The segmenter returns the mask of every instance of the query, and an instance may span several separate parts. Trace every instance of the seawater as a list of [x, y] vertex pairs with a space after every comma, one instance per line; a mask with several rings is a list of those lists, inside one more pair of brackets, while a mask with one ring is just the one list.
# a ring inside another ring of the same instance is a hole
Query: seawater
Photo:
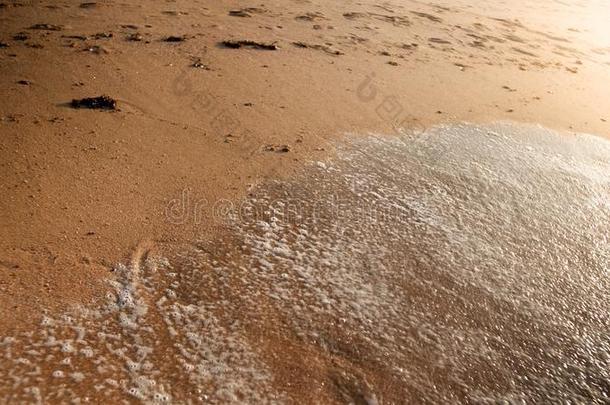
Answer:
[[[43, 318], [39, 329], [0, 338], [0, 397], [5, 401], [45, 402], [140, 399], [145, 402], [262, 403], [294, 402], [294, 394], [284, 381], [330, 381], [325, 392], [338, 402], [391, 403], [537, 403], [542, 402], [609, 403], [610, 395], [610, 141], [590, 135], [560, 133], [537, 126], [500, 123], [487, 125], [460, 124], [435, 127], [418, 134], [349, 136], [336, 146], [336, 155], [326, 161], [312, 162], [293, 178], [261, 184], [227, 219], [228, 231], [223, 239], [195, 241], [168, 260], [142, 246], [131, 262], [115, 266], [111, 291], [101, 305]], [[313, 353], [329, 376], [281, 375], [277, 365], [297, 353]], [[291, 342], [291, 350], [268, 342]]]

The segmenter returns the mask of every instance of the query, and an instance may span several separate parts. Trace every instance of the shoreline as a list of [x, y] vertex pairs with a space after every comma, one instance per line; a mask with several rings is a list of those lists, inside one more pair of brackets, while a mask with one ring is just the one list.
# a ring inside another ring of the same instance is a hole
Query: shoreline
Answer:
[[[28, 333], [0, 338], [0, 376], [4, 370], [14, 384], [0, 389], [0, 396], [20, 401], [38, 394], [45, 398], [112, 400], [130, 398], [176, 402], [197, 398], [213, 403], [255, 401], [347, 403], [364, 398], [370, 403], [418, 400], [434, 403], [516, 399], [531, 402], [569, 398], [593, 402], [606, 398], [608, 375], [607, 314], [599, 310], [608, 297], [607, 267], [608, 203], [610, 141], [594, 136], [571, 137], [542, 127], [500, 123], [486, 126], [461, 124], [436, 127], [415, 139], [376, 135], [350, 137], [336, 145], [336, 155], [323, 163], [313, 163], [282, 180], [269, 179], [254, 189], [237, 217], [224, 207], [219, 213], [230, 218], [222, 236], [169, 247], [150, 242], [138, 244], [128, 261], [113, 267], [110, 292], [92, 306], [48, 316]], [[172, 219], [180, 226], [197, 219], [201, 205], [195, 195], [173, 204]], [[32, 375], [45, 386], [33, 391]]]
[[[276, 1], [244, 11], [246, 18], [230, 13], [249, 6], [226, 1], [202, 5], [186, 1], [157, 5], [98, 3], [86, 8], [74, 3], [8, 3], [0, 9], [3, 27], [0, 33], [0, 83], [6, 94], [0, 102], [0, 157], [3, 173], [0, 188], [6, 197], [1, 203], [0, 305], [12, 309], [0, 319], [0, 331], [35, 322], [44, 308], [52, 312], [102, 297], [111, 266], [127, 258], [142, 239], [172, 244], [191, 241], [200, 233], [212, 238], [220, 228], [208, 215], [198, 227], [174, 227], [164, 219], [164, 208], [189, 186], [205, 201], [236, 200], [265, 179], [291, 177], [306, 161], [332, 155], [331, 144], [347, 133], [392, 132], [396, 126], [426, 128], [439, 123], [513, 121], [537, 123], [555, 129], [610, 136], [610, 100], [602, 84], [610, 82], [610, 53], [592, 22], [600, 11], [598, 3], [584, 7], [538, 3], [537, 14], [517, 4], [512, 11], [495, 1], [473, 10], [469, 2], [458, 0], [434, 6], [416, 2], [388, 2], [384, 9], [371, 2], [335, 5], [323, 1], [289, 5]], [[67, 108], [72, 99], [105, 95], [118, 99], [118, 112]], [[239, 39], [278, 44], [278, 50], [228, 49], [219, 45], [222, 41]], [[165, 41], [170, 36], [185, 37], [176, 43]]]

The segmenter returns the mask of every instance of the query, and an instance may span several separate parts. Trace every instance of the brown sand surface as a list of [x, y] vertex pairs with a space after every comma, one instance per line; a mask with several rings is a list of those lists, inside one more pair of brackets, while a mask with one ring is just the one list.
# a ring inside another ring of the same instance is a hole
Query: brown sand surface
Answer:
[[[126, 258], [142, 240], [168, 246], [211, 237], [218, 231], [213, 209], [217, 200], [237, 200], [264, 179], [288, 175], [308, 159], [333, 153], [328, 142], [347, 133], [390, 132], [399, 127], [420, 128], [444, 122], [509, 120], [540, 123], [548, 127], [610, 136], [610, 30], [604, 18], [609, 12], [603, 2], [517, 1], [381, 1], [223, 1], [121, 2], [23, 1], [0, 2], [0, 171], [0, 334], [36, 323], [42, 313], [97, 299], [103, 293], [111, 264]], [[168, 218], [168, 207], [179, 210], [184, 193], [197, 197], [201, 214], [197, 221], [178, 223]], [[70, 108], [70, 100], [107, 94], [118, 101], [117, 112]], [[250, 40], [278, 46], [273, 50], [225, 47], [221, 43], [228, 40]], [[166, 41], [169, 36], [179, 36], [180, 41]]]

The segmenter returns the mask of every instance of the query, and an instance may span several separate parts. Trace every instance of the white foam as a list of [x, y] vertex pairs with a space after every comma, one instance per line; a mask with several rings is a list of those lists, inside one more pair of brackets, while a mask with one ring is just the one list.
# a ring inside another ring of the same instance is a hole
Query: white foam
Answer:
[[[0, 398], [16, 402], [79, 401], [95, 393], [97, 399], [135, 398], [148, 402], [283, 402], [285, 393], [273, 384], [274, 371], [264, 348], [256, 339], [267, 325], [283, 325], [278, 335], [315, 349], [336, 373], [342, 395], [377, 402], [401, 402], [383, 387], [392, 386], [416, 394], [421, 402], [607, 402], [610, 363], [609, 314], [605, 309], [610, 301], [610, 148], [608, 142], [588, 135], [564, 136], [542, 128], [502, 124], [482, 126], [464, 125], [436, 127], [420, 135], [353, 137], [338, 147], [335, 160], [314, 163], [296, 178], [270, 182], [255, 189], [249, 205], [262, 215], [246, 218], [233, 217], [231, 243], [219, 242], [211, 248], [190, 248], [170, 262], [152, 255], [139, 255], [128, 265], [117, 265], [106, 305], [100, 308], [83, 308], [55, 317], [45, 316], [37, 330], [0, 340]], [[381, 375], [385, 384], [376, 385], [352, 369]], [[285, 356], [280, 349], [273, 356]]]

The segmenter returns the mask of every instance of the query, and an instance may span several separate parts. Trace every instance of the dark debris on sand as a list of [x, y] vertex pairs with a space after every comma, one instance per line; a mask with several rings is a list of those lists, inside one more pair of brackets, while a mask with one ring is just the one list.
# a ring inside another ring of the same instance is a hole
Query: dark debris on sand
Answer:
[[229, 15], [231, 16], [238, 17], [251, 17], [251, 14], [245, 9], [241, 9], [239, 10], [233, 10], [229, 11]]
[[225, 40], [220, 43], [221, 46], [232, 49], [246, 48], [264, 50], [277, 50], [280, 48], [274, 43], [266, 43], [249, 40]]
[[35, 30], [60, 31], [64, 28], [62, 26], [58, 25], [43, 23], [38, 23], [40, 24], [35, 24], [30, 27], [30, 29]]
[[100, 32], [93, 35], [94, 40], [95, 39], [106, 39], [113, 38], [113, 33], [111, 32]]
[[61, 37], [66, 39], [70, 39], [84, 41], [88, 39], [88, 37], [84, 35], [79, 35], [76, 34], [72, 35], [62, 35]]
[[74, 108], [101, 109], [108, 110], [116, 110], [117, 102], [112, 98], [108, 96], [103, 95], [103, 96], [94, 97], [90, 98], [77, 99], [73, 99], [70, 105]]
[[193, 64], [191, 66], [195, 68], [207, 70], [211, 70], [209, 66], [206, 64], [202, 62], [201, 58], [197, 58], [193, 60]]
[[286, 145], [284, 144], [282, 145], [266, 145], [263, 147], [263, 151], [268, 152], [282, 153], [286, 153], [290, 151], [291, 149], [290, 145]]
[[245, 8], [228, 11], [230, 16], [239, 17], [252, 17], [253, 14], [261, 14], [265, 13], [266, 10], [261, 8], [255, 7], [247, 7]]
[[182, 42], [186, 40], [186, 37], [184, 36], [179, 36], [171, 35], [164, 38], [165, 43], [166, 42]]
[[129, 41], [137, 42], [142, 41], [143, 41], [144, 38], [143, 37], [140, 33], [131, 33], [125, 38]]
[[13, 40], [18, 41], [25, 41], [29, 39], [29, 37], [26, 33], [22, 32], [19, 32], [12, 36]]

